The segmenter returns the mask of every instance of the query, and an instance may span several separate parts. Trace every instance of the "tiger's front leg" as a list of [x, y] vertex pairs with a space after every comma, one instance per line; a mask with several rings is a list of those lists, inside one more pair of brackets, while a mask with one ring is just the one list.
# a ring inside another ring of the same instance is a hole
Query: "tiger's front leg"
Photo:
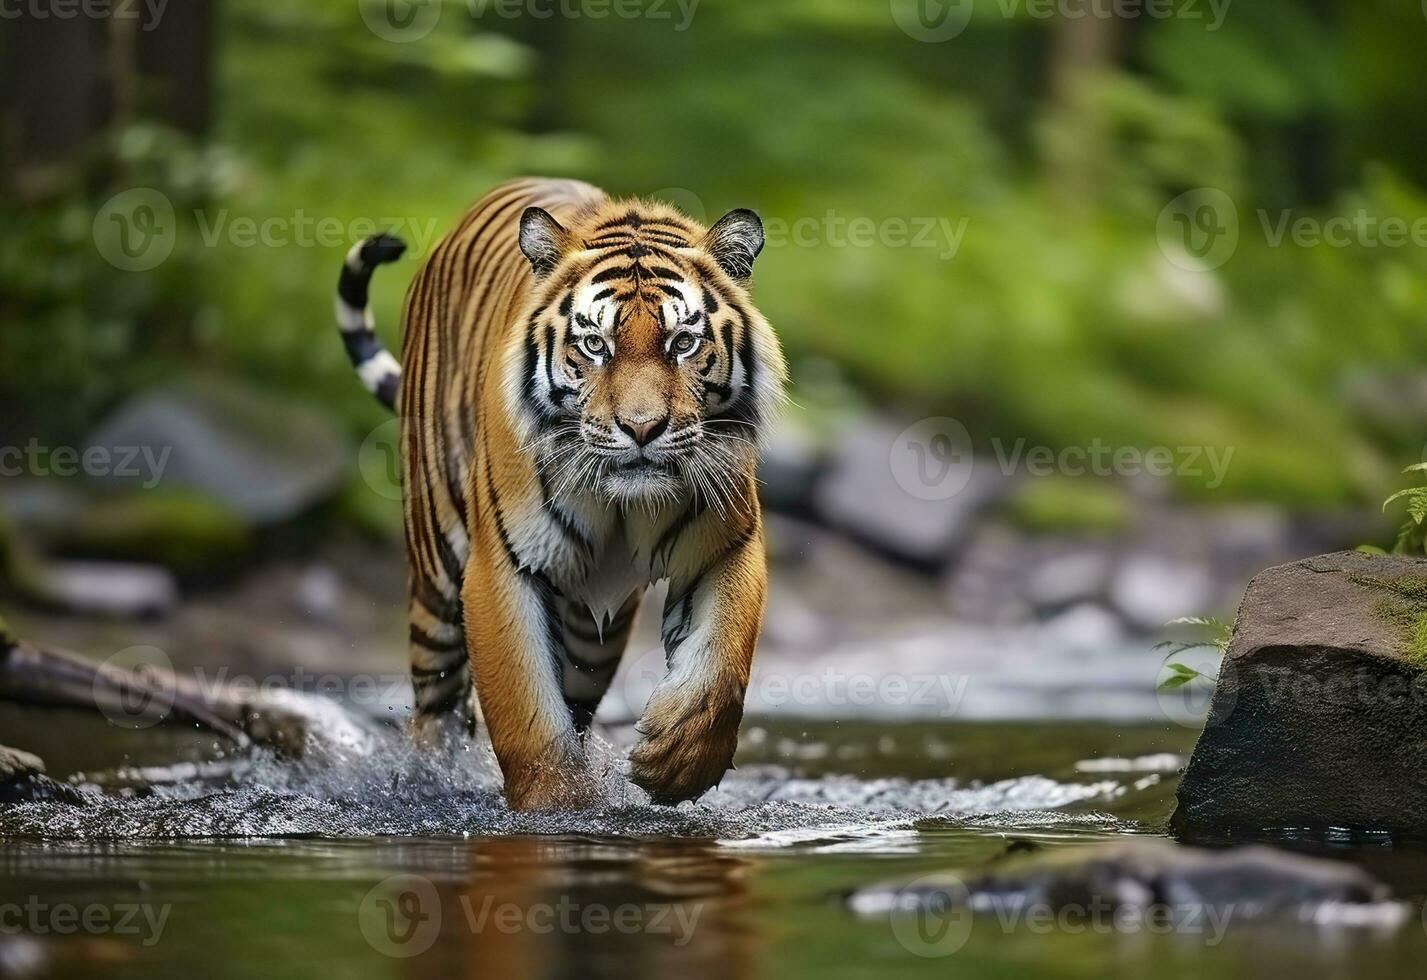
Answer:
[[597, 788], [563, 692], [561, 678], [561, 626], [555, 593], [548, 580], [537, 572], [519, 566], [494, 529], [486, 525], [467, 565], [462, 592], [466, 622], [466, 638], [481, 712], [504, 777], [504, 795], [510, 807], [520, 810], [589, 807], [595, 802]]
[[642, 739], [631, 754], [632, 779], [657, 802], [671, 804], [696, 797], [717, 784], [732, 765], [756, 641], [760, 631], [766, 597], [766, 569], [761, 522], [755, 512], [749, 531], [722, 556], [686, 581], [671, 581], [662, 630], [669, 670], [652, 695], [637, 727]]

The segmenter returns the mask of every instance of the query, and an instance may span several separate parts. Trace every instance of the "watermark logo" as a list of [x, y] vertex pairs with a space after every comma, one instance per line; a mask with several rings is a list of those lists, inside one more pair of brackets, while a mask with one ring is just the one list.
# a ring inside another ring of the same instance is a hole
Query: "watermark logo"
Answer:
[[357, 459], [359, 472], [367, 486], [381, 498], [396, 501], [402, 500], [401, 433], [401, 419], [393, 418], [374, 429], [364, 440], [359, 449]]
[[677, 208], [684, 214], [702, 224], [708, 224], [708, 211], [699, 195], [693, 191], [682, 187], [667, 187], [655, 191], [649, 196], [654, 200], [665, 202]]
[[[1212, 724], [1221, 724], [1232, 713], [1237, 697], [1237, 685], [1232, 683], [1234, 668], [1218, 649], [1210, 645], [1179, 650], [1166, 657], [1156, 678], [1156, 696], [1161, 712], [1176, 725], [1193, 730], [1199, 730], [1211, 725], [1211, 707], [1218, 706]], [[1215, 705], [1216, 690], [1219, 697]]]
[[1156, 235], [1159, 247], [1166, 259], [1179, 268], [1195, 272], [1206, 272], [1221, 267], [1233, 257], [1239, 244], [1240, 230], [1237, 208], [1227, 193], [1216, 188], [1204, 187], [1185, 192], [1167, 204], [1160, 213], [1156, 226]]
[[139, 20], [139, 30], [150, 32], [158, 27], [170, 0], [0, 0], [0, 20], [27, 18], [38, 21], [83, 18], [93, 20]]
[[[579, 901], [566, 894], [550, 902], [499, 901], [493, 894], [476, 898], [466, 893], [458, 897], [459, 913], [445, 919], [448, 929], [463, 927], [471, 934], [594, 935], [658, 935], [671, 937], [674, 946], [683, 947], [691, 941], [703, 906], [698, 903], [624, 903], [616, 905]], [[429, 950], [439, 937], [444, 923], [441, 899], [433, 883], [420, 875], [404, 874], [387, 878], [368, 892], [358, 907], [359, 929], [370, 946], [381, 954], [397, 958], [412, 958]]]
[[440, 898], [432, 881], [418, 875], [402, 874], [388, 877], [366, 893], [359, 906], [358, 923], [361, 933], [369, 945], [377, 952], [393, 958], [411, 958], [426, 952], [433, 946], [441, 931], [442, 913]]
[[970, 23], [973, 11], [973, 0], [890, 0], [890, 9], [893, 20], [904, 33], [914, 40], [925, 43], [939, 43], [951, 40], [963, 33]]
[[140, 645], [126, 648], [112, 655], [103, 662], [93, 682], [93, 698], [107, 719], [116, 726], [131, 729], [145, 729], [160, 724], [169, 714], [175, 703], [176, 693], [172, 660], [161, 648]]
[[924, 958], [940, 958], [953, 955], [966, 945], [974, 929], [969, 890], [959, 878], [946, 874], [935, 874], [918, 878], [901, 887], [892, 899], [888, 914], [892, 932], [903, 948], [914, 955]]
[[[959, 713], [971, 683], [971, 676], [928, 672], [893, 672], [881, 673], [850, 671], [829, 665], [797, 670], [780, 669], [754, 664], [743, 700], [753, 710], [797, 710], [790, 713], [805, 715], [832, 708], [834, 714], [864, 713], [869, 709], [910, 709], [918, 716], [949, 718]], [[623, 667], [622, 692], [627, 709], [640, 715], [665, 675], [666, 655], [661, 645], [647, 651]]]
[[812, 248], [820, 247], [868, 249], [875, 248], [936, 250], [939, 260], [950, 261], [958, 255], [970, 223], [970, 217], [898, 216], [875, 219], [869, 216], [847, 216], [830, 209], [820, 216], [805, 216], [792, 219], [769, 217], [764, 223], [767, 247], [775, 249], [787, 247]]
[[101, 256], [112, 265], [124, 271], [137, 272], [151, 270], [164, 262], [172, 253], [177, 237], [177, 218], [171, 201], [161, 192], [152, 188], [135, 188], [115, 194], [99, 209], [92, 226], [93, 239]]
[[902, 431], [893, 443], [889, 457], [889, 464], [894, 478], [900, 487], [911, 496], [927, 501], [948, 500], [964, 490], [972, 478], [974, 464], [970, 432], [963, 423], [951, 417], [932, 417], [921, 420]]
[[423, 220], [405, 216], [345, 218], [315, 215], [300, 208], [288, 214], [234, 215], [228, 208], [211, 212], [200, 207], [180, 214], [166, 195], [152, 188], [136, 188], [114, 195], [97, 211], [92, 228], [92, 237], [102, 257], [124, 271], [140, 272], [154, 269], [172, 256], [183, 219], [185, 235], [197, 234], [197, 240], [205, 249], [226, 245], [235, 248], [304, 248], [345, 249], [352, 243], [386, 231], [406, 240], [416, 254], [424, 254], [437, 238], [440, 222], [436, 217]]
[[23, 445], [0, 446], [0, 477], [16, 477], [27, 476], [57, 478], [89, 477], [134, 480], [144, 489], [153, 489], [161, 481], [173, 449], [172, 445], [159, 448], [151, 446], [91, 446], [82, 451], [72, 446], [48, 446], [33, 438]]
[[30, 895], [24, 902], [10, 901], [0, 902], [0, 936], [68, 936], [80, 934], [135, 937], [143, 947], [152, 947], [160, 941], [173, 906], [168, 904], [160, 905], [130, 903], [77, 905], [69, 903], [49, 903]]
[[442, 0], [359, 0], [359, 11], [364, 22], [373, 33], [384, 40], [396, 43], [407, 43], [417, 41], [429, 35], [436, 27], [441, 15]]
[[1286, 241], [1299, 248], [1313, 248], [1324, 246], [1342, 249], [1356, 247], [1375, 249], [1427, 248], [1427, 218], [1418, 218], [1411, 221], [1395, 216], [1380, 217], [1363, 208], [1351, 215], [1339, 215], [1323, 218], [1312, 216], [1296, 216], [1292, 210], [1282, 210], [1273, 215], [1265, 209], [1258, 210], [1259, 222], [1268, 245], [1272, 248], [1281, 247]]

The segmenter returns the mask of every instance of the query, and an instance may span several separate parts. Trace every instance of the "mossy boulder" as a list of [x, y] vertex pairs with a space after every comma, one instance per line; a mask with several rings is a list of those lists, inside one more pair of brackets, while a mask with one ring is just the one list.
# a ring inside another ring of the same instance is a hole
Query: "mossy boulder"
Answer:
[[1254, 578], [1245, 593], [1212, 700], [1206, 725], [1179, 786], [1173, 826], [1182, 837], [1236, 836], [1286, 828], [1381, 831], [1417, 838], [1427, 835], [1427, 559], [1350, 553], [1330, 554], [1268, 569]]
[[93, 435], [85, 452], [110, 463], [92, 480], [107, 491], [174, 492], [217, 501], [251, 525], [266, 526], [288, 522], [336, 495], [349, 473], [351, 456], [347, 442], [323, 413], [225, 379], [176, 382], [140, 395], [118, 409]]
[[69, 556], [161, 565], [181, 575], [192, 575], [211, 568], [226, 568], [241, 560], [253, 546], [253, 535], [241, 516], [220, 500], [179, 490], [138, 491], [95, 501], [71, 526], [53, 534], [51, 544], [55, 551]]

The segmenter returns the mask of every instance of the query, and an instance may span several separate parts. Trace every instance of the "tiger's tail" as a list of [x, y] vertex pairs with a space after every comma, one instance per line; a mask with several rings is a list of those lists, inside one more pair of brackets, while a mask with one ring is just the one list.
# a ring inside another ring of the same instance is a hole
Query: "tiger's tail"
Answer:
[[352, 364], [365, 387], [385, 406], [394, 411], [402, 367], [375, 334], [373, 317], [368, 305], [368, 288], [373, 273], [378, 266], [396, 261], [406, 251], [406, 244], [395, 236], [380, 234], [357, 243], [347, 254], [338, 281], [335, 310], [344, 345]]

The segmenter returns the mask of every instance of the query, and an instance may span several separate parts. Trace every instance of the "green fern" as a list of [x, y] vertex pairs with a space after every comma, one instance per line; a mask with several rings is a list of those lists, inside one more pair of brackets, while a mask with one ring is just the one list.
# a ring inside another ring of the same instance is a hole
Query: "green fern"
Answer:
[[[1408, 518], [1399, 531], [1393, 547], [1393, 553], [1415, 555], [1427, 553], [1427, 486], [1417, 486], [1398, 491], [1390, 496], [1383, 504], [1384, 512], [1391, 505], [1400, 500], [1406, 500]], [[1403, 473], [1427, 473], [1427, 461], [1407, 467]]]
[[[1155, 645], [1154, 651], [1167, 650], [1166, 661], [1191, 650], [1211, 647], [1222, 656], [1226, 653], [1233, 631], [1233, 624], [1215, 617], [1180, 617], [1167, 623], [1165, 627], [1187, 626], [1206, 631], [1204, 636], [1196, 640], [1167, 640]], [[1165, 665], [1171, 672], [1171, 676], [1161, 682], [1158, 689], [1162, 691], [1172, 690], [1200, 678], [1212, 683], [1217, 679], [1181, 662], [1170, 662]]]

